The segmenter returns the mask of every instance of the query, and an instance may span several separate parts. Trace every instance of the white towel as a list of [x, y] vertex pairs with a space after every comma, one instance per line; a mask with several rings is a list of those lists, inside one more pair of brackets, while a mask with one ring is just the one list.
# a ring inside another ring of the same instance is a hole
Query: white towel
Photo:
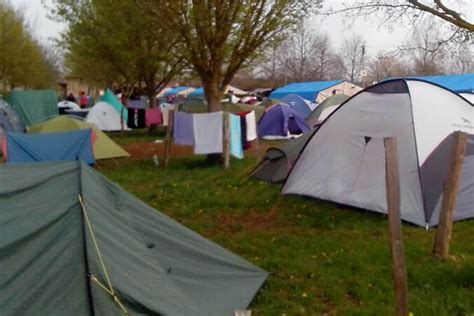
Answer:
[[166, 107], [161, 110], [162, 114], [163, 121], [162, 124], [164, 126], [168, 126], [169, 116], [169, 109], [170, 108]]
[[193, 114], [194, 142], [195, 143], [194, 152], [196, 154], [200, 154], [223, 153], [223, 112], [211, 112], [213, 113]]
[[256, 120], [255, 111], [252, 111], [245, 116], [246, 122], [247, 133], [246, 134], [246, 140], [248, 141], [252, 141], [256, 139], [257, 139], [257, 129]]

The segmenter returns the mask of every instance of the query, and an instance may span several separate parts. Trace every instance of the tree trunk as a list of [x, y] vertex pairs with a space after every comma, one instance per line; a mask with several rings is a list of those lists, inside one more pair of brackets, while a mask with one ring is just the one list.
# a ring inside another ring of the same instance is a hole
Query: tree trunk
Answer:
[[[149, 102], [149, 107], [151, 108], [155, 108], [156, 106], [156, 95], [157, 95], [155, 87], [155, 80], [150, 80], [152, 81], [147, 82], [147, 90], [146, 88], [147, 95]], [[154, 134], [157, 130], [157, 125], [155, 124], [153, 124], [149, 126], [149, 135], [150, 135]]]
[[[220, 85], [218, 80], [211, 80], [208, 82], [203, 82], [206, 97], [208, 104], [208, 112], [217, 112], [221, 110], [221, 101], [222, 93], [220, 89]], [[222, 154], [207, 154], [207, 161], [214, 164], [223, 163], [223, 158]]]

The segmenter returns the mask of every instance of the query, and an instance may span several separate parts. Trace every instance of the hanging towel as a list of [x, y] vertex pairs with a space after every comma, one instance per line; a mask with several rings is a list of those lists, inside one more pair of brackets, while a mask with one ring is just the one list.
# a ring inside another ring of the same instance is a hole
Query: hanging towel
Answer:
[[240, 115], [241, 123], [241, 135], [242, 145], [245, 151], [246, 150], [252, 148], [251, 144], [248, 140], [247, 142], [247, 130], [246, 115], [251, 112], [250, 111], [246, 111], [244, 112], [240, 112], [236, 113], [239, 117]]
[[188, 113], [182, 112], [174, 112], [174, 116], [173, 135], [175, 144], [180, 145], [194, 145], [194, 138], [193, 119], [193, 115]]
[[161, 110], [162, 114], [163, 124], [163, 126], [168, 126], [169, 114], [169, 109], [170, 108], [166, 107]]
[[246, 122], [247, 133], [246, 134], [246, 140], [248, 141], [252, 141], [256, 139], [257, 139], [257, 129], [256, 120], [255, 111], [252, 111], [245, 116]]
[[231, 113], [229, 113], [230, 137], [230, 154], [235, 157], [239, 159], [243, 159], [244, 157], [242, 142], [241, 127], [241, 118], [238, 116]]
[[223, 153], [223, 112], [212, 112], [214, 113], [194, 114], [193, 117], [194, 139], [195, 144], [194, 151], [195, 154], [200, 154]]
[[158, 125], [162, 123], [163, 122], [162, 118], [162, 114], [160, 109], [158, 108], [148, 108], [150, 109], [146, 109], [146, 116], [145, 114], [146, 124], [147, 126], [154, 125]]

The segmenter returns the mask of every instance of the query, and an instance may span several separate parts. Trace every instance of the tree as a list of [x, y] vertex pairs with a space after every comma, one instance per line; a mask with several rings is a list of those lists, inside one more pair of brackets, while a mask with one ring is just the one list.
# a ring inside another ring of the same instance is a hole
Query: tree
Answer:
[[366, 58], [365, 43], [360, 35], [354, 35], [344, 41], [342, 52], [340, 54], [340, 63], [344, 71], [345, 76], [347, 80], [353, 83], [358, 83], [361, 77], [361, 73], [365, 66]]
[[[457, 36], [467, 41], [471, 40], [474, 32], [474, 22], [465, 17], [463, 13], [462, 1], [456, 2], [451, 1], [448, 5], [446, 0], [366, 0], [354, 2], [342, 9], [330, 13], [346, 12], [355, 17], [365, 16], [379, 13], [383, 13], [387, 23], [398, 21], [403, 17], [408, 17], [416, 26], [416, 22], [425, 15], [433, 16], [446, 22], [453, 27], [454, 31], [451, 40]], [[468, 4], [463, 5], [468, 6]]]
[[368, 64], [369, 72], [368, 76], [369, 82], [378, 82], [388, 78], [401, 77], [407, 76], [411, 74], [410, 67], [407, 67], [405, 62], [400, 58], [398, 52], [381, 52]]
[[255, 56], [258, 50], [272, 39], [282, 35], [284, 31], [298, 22], [303, 14], [318, 6], [322, 0], [213, 0], [194, 1], [188, 0], [136, 0], [137, 4], [143, 6], [154, 16], [156, 20], [165, 24], [170, 29], [179, 34], [184, 45], [184, 56], [199, 76], [202, 82], [208, 104], [208, 111], [220, 111], [220, 101], [226, 87], [241, 67]]
[[67, 23], [68, 27], [66, 31], [62, 36], [62, 45], [69, 51], [66, 55], [66, 61], [72, 73], [82, 76], [87, 80], [111, 86], [116, 83], [130, 94], [135, 87], [143, 87], [148, 95], [151, 107], [153, 107], [158, 92], [163, 88], [182, 70], [185, 65], [181, 56], [176, 34], [154, 20], [137, 6], [133, 0], [54, 0], [55, 7], [53, 12], [56, 18]]
[[412, 62], [412, 67], [414, 75], [432, 75], [444, 73], [443, 65], [444, 47], [445, 42], [441, 40], [437, 31], [436, 23], [426, 23], [416, 33], [415, 32], [401, 51], [409, 52]]
[[4, 2], [0, 2], [0, 82], [4, 89], [12, 89], [19, 86], [26, 88], [44, 88], [54, 86], [58, 77], [57, 70], [54, 65], [47, 60], [46, 48], [41, 46], [33, 37], [24, 20], [23, 15]]

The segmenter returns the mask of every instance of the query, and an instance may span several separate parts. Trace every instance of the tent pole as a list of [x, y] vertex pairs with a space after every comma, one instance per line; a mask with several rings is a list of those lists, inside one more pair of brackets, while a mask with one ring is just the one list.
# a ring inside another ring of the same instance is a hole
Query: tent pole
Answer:
[[455, 132], [455, 143], [451, 155], [451, 164], [448, 172], [448, 176], [443, 188], [443, 195], [437, 230], [436, 231], [432, 255], [442, 260], [448, 259], [449, 255], [449, 245], [452, 234], [453, 220], [453, 215], [456, 207], [457, 195], [459, 189], [462, 167], [466, 149], [467, 141], [467, 134], [462, 132]]
[[396, 303], [396, 316], [408, 316], [408, 291], [404, 249], [403, 239], [401, 227], [400, 206], [400, 189], [398, 145], [395, 137], [384, 138], [385, 149], [386, 189], [390, 241], [390, 245], [392, 256], [392, 269], [394, 280]]

